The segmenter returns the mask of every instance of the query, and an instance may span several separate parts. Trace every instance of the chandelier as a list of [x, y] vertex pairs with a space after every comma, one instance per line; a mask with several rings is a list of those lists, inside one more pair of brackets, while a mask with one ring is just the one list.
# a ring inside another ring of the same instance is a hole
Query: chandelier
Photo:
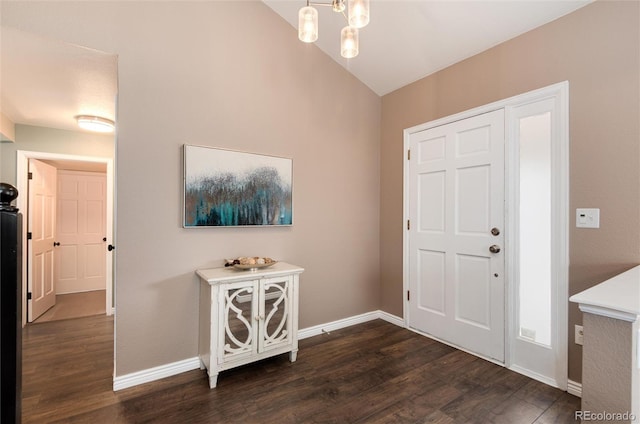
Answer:
[[[312, 6], [331, 6], [333, 11], [342, 14], [347, 21], [347, 25], [341, 30], [341, 56], [345, 58], [353, 58], [357, 56], [359, 52], [358, 31], [369, 23], [369, 0], [332, 0], [331, 3], [320, 3], [307, 0], [307, 5], [299, 10], [298, 34], [301, 41], [309, 43], [315, 42], [318, 38], [318, 11]], [[344, 14], [348, 4], [348, 14]]]

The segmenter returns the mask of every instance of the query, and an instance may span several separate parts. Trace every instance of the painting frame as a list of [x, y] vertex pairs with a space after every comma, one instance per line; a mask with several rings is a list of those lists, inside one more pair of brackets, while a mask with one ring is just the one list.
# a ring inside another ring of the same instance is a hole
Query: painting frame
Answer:
[[293, 160], [289, 158], [214, 147], [183, 144], [183, 228], [227, 228], [250, 227], [285, 227], [293, 225]]

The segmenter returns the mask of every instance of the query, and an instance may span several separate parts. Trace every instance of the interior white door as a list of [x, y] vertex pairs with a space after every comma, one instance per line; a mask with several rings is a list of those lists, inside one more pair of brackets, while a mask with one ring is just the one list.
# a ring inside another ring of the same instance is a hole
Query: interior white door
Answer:
[[57, 240], [60, 244], [56, 252], [56, 294], [90, 291], [106, 289], [106, 174], [96, 172], [68, 171], [60, 170], [58, 174], [57, 203]]
[[504, 108], [459, 121], [421, 131], [410, 135], [409, 144], [411, 156], [409, 162], [409, 287], [410, 293], [408, 322], [410, 327], [477, 354], [504, 363], [505, 340], [504, 215]]
[[28, 188], [29, 203], [28, 208], [28, 231], [32, 237], [28, 241], [28, 294], [28, 321], [32, 322], [54, 305], [55, 301], [54, 261], [56, 212], [56, 168], [43, 162], [33, 159], [29, 159], [29, 170], [30, 176]]

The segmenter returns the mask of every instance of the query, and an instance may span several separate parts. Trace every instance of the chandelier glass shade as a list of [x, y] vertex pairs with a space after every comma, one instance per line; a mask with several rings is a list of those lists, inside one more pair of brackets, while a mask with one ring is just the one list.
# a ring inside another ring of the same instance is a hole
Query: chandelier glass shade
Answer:
[[348, 21], [350, 26], [357, 28], [362, 28], [366, 26], [369, 22], [369, 0], [351, 0], [348, 4]]
[[357, 56], [359, 51], [358, 34], [358, 28], [347, 26], [342, 29], [341, 34], [341, 56], [345, 58], [353, 58]]
[[309, 43], [315, 42], [318, 38], [318, 13], [316, 9], [310, 6], [307, 6], [300, 9], [298, 23], [299, 39], [304, 42]]

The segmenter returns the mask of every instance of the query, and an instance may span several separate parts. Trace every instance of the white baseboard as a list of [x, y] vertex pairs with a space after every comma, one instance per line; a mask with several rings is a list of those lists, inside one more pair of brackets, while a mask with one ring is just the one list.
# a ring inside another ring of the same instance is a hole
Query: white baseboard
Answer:
[[[113, 383], [113, 390], [116, 391], [157, 380], [200, 368], [201, 364], [198, 357], [195, 357], [120, 376], [115, 377]], [[371, 312], [303, 329], [298, 331], [298, 338], [302, 339], [318, 335], [343, 328], [377, 319], [381, 319], [404, 328], [405, 326], [403, 319], [385, 312], [379, 310]]]
[[578, 397], [581, 397], [582, 393], [582, 384], [571, 380], [568, 380], [568, 384], [567, 391], [568, 393]]
[[103, 291], [107, 290], [104, 287], [100, 288], [84, 288], [80, 290], [75, 289], [67, 290], [62, 289], [64, 288], [56, 287], [56, 295], [64, 295], [69, 294], [86, 293], [96, 291]]
[[115, 376], [113, 383], [113, 390], [116, 391], [132, 387], [138, 385], [150, 382], [200, 368], [200, 359], [197, 357], [179, 361], [132, 373], [121, 376]]
[[380, 310], [377, 311], [378, 315], [378, 318], [395, 325], [406, 329], [406, 325], [404, 319], [400, 317], [391, 314]]
[[381, 319], [398, 326], [405, 327], [404, 321], [403, 319], [380, 310], [378, 310], [339, 320], [302, 329], [298, 331], [298, 339], [303, 339], [326, 333], [351, 326], [363, 323], [377, 319]]

